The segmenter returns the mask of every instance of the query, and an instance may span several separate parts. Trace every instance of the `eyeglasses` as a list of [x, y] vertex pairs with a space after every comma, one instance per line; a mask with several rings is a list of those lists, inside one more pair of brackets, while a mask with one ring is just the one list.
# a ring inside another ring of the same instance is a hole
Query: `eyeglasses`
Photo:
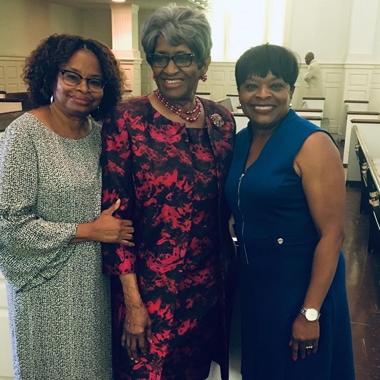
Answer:
[[77, 86], [83, 81], [81, 80], [85, 80], [87, 85], [88, 89], [93, 92], [98, 92], [102, 91], [106, 83], [101, 78], [93, 77], [84, 77], [78, 73], [74, 72], [70, 70], [63, 69], [60, 71], [64, 83], [69, 86]]
[[176, 66], [180, 68], [185, 67], [189, 67], [192, 63], [195, 56], [193, 53], [179, 53], [174, 55], [162, 54], [158, 53], [154, 53], [148, 56], [148, 63], [154, 67], [161, 68], [165, 68], [169, 63], [172, 59]]

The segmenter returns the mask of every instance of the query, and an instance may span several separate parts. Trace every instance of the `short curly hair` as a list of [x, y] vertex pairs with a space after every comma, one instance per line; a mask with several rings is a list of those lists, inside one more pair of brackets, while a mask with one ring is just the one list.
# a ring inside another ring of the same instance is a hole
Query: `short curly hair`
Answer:
[[59, 71], [66, 62], [72, 57], [74, 53], [81, 49], [86, 49], [92, 52], [96, 56], [99, 61], [105, 83], [104, 91], [102, 100], [98, 108], [90, 113], [94, 118], [101, 119], [111, 116], [116, 105], [120, 99], [123, 81], [123, 76], [118, 63], [114, 55], [107, 46], [93, 39], [86, 39], [80, 36], [64, 34], [53, 34], [41, 42], [39, 46], [35, 49], [27, 59], [24, 67], [23, 78], [27, 86], [28, 93], [33, 106], [37, 107], [50, 104], [50, 99], [53, 93]]
[[186, 44], [195, 55], [199, 67], [203, 66], [210, 55], [212, 46], [211, 33], [211, 29], [208, 21], [205, 15], [198, 9], [182, 6], [175, 6], [173, 3], [156, 10], [146, 22], [143, 27], [141, 42], [149, 64], [149, 56], [154, 53], [157, 40], [159, 36], [163, 36], [171, 45], [176, 46], [182, 44]]

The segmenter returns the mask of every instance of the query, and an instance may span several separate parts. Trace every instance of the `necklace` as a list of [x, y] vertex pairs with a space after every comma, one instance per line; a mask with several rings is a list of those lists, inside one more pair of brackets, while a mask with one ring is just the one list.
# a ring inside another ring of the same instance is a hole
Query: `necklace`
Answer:
[[202, 108], [201, 103], [198, 97], [195, 97], [195, 106], [190, 110], [186, 111], [182, 109], [182, 108], [170, 103], [169, 102], [161, 93], [157, 88], [154, 92], [154, 93], [157, 98], [165, 107], [184, 120], [188, 121], [189, 122], [193, 122], [197, 120], [201, 114]]

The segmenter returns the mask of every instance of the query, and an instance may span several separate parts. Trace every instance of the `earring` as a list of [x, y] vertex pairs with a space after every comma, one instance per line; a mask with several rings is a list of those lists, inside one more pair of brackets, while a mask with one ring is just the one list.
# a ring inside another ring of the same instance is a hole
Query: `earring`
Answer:
[[208, 78], [206, 73], [202, 75], [201, 74], [200, 78], [203, 82], [207, 81]]
[[52, 104], [54, 101], [54, 97], [52, 94], [50, 98], [50, 103]]

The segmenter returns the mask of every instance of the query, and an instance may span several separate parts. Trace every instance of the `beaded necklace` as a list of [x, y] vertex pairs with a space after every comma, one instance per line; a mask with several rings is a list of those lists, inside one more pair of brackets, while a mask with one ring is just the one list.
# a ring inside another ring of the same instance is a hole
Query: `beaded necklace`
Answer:
[[195, 122], [199, 117], [201, 115], [202, 109], [201, 103], [198, 97], [195, 97], [195, 105], [192, 110], [186, 111], [182, 109], [182, 108], [170, 103], [169, 102], [161, 93], [157, 88], [154, 92], [154, 93], [157, 98], [165, 107], [184, 120], [188, 121], [189, 122]]

